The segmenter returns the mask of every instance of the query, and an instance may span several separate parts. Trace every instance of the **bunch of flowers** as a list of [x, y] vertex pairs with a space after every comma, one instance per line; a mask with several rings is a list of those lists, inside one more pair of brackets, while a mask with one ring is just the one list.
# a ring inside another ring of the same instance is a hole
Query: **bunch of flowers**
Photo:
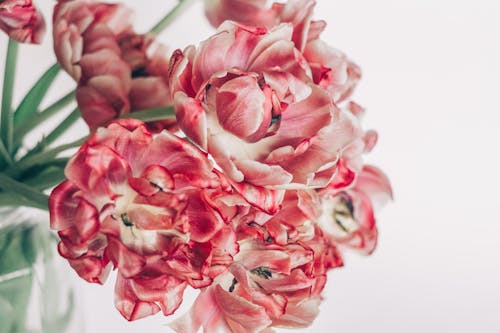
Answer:
[[[270, 4], [264, 0], [205, 0], [206, 16], [217, 31], [202, 43], [169, 53], [155, 38], [189, 2], [182, 1], [146, 35], [134, 32], [130, 10], [121, 4], [84, 0], [59, 0], [53, 14], [53, 44], [58, 63], [45, 74], [41, 85], [46, 85], [62, 67], [75, 82], [76, 90], [65, 96], [47, 111], [51, 114], [75, 98], [79, 107], [56, 130], [57, 135], [81, 115], [91, 132], [87, 138], [52, 148], [50, 137], [22, 155], [22, 136], [14, 141], [12, 132], [26, 134], [32, 127], [29, 116], [42, 121], [49, 115], [19, 106], [12, 118], [2, 109], [1, 196], [15, 191], [24, 204], [43, 208], [47, 199], [41, 191], [57, 184], [48, 198], [51, 228], [59, 233], [59, 252], [82, 278], [93, 283], [104, 283], [111, 269], [117, 271], [115, 306], [128, 321], [159, 313], [170, 316], [180, 305], [187, 286], [201, 291], [190, 312], [170, 324], [177, 332], [269, 332], [275, 327], [301, 328], [310, 325], [317, 316], [329, 270], [343, 266], [342, 253], [350, 249], [371, 255], [377, 243], [375, 211], [392, 196], [389, 181], [378, 168], [363, 163], [363, 156], [374, 148], [378, 134], [360, 127], [364, 109], [350, 99], [362, 72], [347, 56], [320, 39], [326, 23], [312, 19], [315, 0], [292, 0]], [[38, 42], [44, 29], [43, 18], [30, 1], [0, 0], [0, 28], [20, 42]], [[79, 146], [72, 158], [61, 157], [60, 152]], [[42, 186], [34, 186], [49, 175], [55, 175]], [[11, 110], [11, 100], [4, 101]]]

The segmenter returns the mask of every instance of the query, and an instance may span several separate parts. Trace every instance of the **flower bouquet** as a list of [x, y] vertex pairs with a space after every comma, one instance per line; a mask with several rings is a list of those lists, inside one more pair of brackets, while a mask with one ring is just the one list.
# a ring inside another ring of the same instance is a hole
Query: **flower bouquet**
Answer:
[[[22, 206], [50, 210], [50, 227], [58, 233], [57, 251], [83, 279], [92, 283], [104, 284], [111, 270], [116, 270], [114, 305], [127, 320], [135, 320], [161, 312], [167, 317], [177, 311], [187, 287], [200, 290], [190, 310], [169, 325], [177, 332], [272, 332], [274, 327], [299, 328], [309, 326], [317, 316], [329, 270], [343, 266], [342, 251], [353, 250], [369, 255], [375, 249], [377, 238], [374, 210], [392, 197], [389, 181], [377, 167], [363, 164], [363, 157], [376, 145], [377, 133], [360, 127], [364, 109], [349, 98], [361, 76], [359, 67], [320, 38], [326, 22], [312, 20], [315, 0], [293, 0], [270, 3], [264, 0], [205, 0], [206, 17], [217, 31], [198, 45], [171, 52], [156, 39], [193, 1], [181, 0], [147, 33], [136, 32], [131, 21], [132, 11], [122, 4], [88, 0], [59, 0], [53, 8], [52, 35], [56, 64], [48, 69], [16, 107], [11, 103], [18, 42], [39, 43], [46, 23], [30, 0], [0, 0], [0, 28], [9, 35], [3, 90], [0, 129], [0, 205], [15, 210]], [[73, 79], [76, 87], [42, 110], [40, 104], [61, 69]], [[82, 133], [72, 142], [61, 142], [60, 137], [80, 118], [88, 125], [89, 133]], [[64, 112], [64, 118], [50, 131], [45, 131], [34, 146], [32, 138], [39, 124]], [[7, 248], [6, 229], [0, 229], [0, 252]], [[28, 245], [10, 251], [15, 256], [27, 249], [37, 252], [37, 247]], [[11, 301], [0, 293], [0, 306], [13, 307]], [[3, 251], [1, 269], [19, 272], [5, 264]], [[19, 324], [13, 323], [6, 332], [15, 332]], [[72, 104], [77, 106], [69, 113], [63, 110]], [[19, 242], [27, 237], [21, 232]]]

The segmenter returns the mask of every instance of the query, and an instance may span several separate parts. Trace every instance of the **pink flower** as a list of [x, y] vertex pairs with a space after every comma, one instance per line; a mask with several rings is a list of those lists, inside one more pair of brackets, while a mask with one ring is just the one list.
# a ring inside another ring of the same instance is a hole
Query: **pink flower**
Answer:
[[[364, 164], [363, 159], [363, 155], [372, 151], [376, 144], [378, 139], [378, 134], [373, 130], [369, 130], [364, 132], [362, 136], [355, 140], [348, 146], [344, 150], [342, 155], [337, 165], [337, 172], [328, 186], [329, 191], [340, 191], [349, 187], [353, 184], [357, 176], [362, 170]], [[354, 102], [347, 102], [343, 109], [357, 118], [361, 122], [365, 112], [363, 108]]]
[[[131, 11], [122, 5], [118, 4], [111, 4], [99, 2], [92, 0], [76, 0], [72, 1], [60, 2], [54, 7], [53, 24], [53, 36], [54, 50], [59, 63], [77, 82], [81, 78], [81, 71], [80, 62], [84, 53], [94, 52], [98, 49], [111, 49], [119, 54], [119, 49], [113, 39], [113, 36], [119, 35], [130, 29], [130, 21]], [[89, 29], [106, 32], [110, 39], [102, 39], [100, 43], [94, 43], [93, 48], [87, 45], [87, 34]]]
[[349, 98], [361, 77], [361, 70], [356, 64], [349, 60], [345, 54], [329, 45], [320, 39], [316, 39], [308, 43], [304, 50], [304, 56], [307, 60], [311, 68], [313, 74], [314, 82], [328, 91], [336, 103], [341, 102]]
[[293, 27], [293, 34], [292, 39], [296, 48], [302, 52], [312, 71], [314, 82], [328, 91], [336, 103], [345, 100], [350, 96], [361, 76], [360, 68], [355, 64], [343, 53], [318, 38], [326, 26], [325, 21], [312, 21], [313, 10], [316, 4], [316, 0], [290, 0], [285, 3], [275, 2], [270, 6], [266, 6], [267, 1], [251, 0], [205, 0], [205, 8], [207, 16], [212, 25], [217, 26], [225, 20], [231, 20], [247, 25], [272, 28], [282, 23], [290, 23]]
[[376, 207], [379, 207], [392, 198], [392, 191], [389, 180], [379, 169], [372, 166], [364, 166], [361, 172], [351, 186], [345, 189], [341, 189], [335, 188], [333, 183], [327, 188], [320, 191], [323, 212], [317, 223], [320, 227], [333, 243], [356, 249], [364, 253], [369, 254], [373, 252], [376, 246], [377, 240], [377, 229], [374, 211]]
[[[156, 43], [153, 36], [136, 34], [131, 28], [130, 20], [131, 12], [124, 5], [102, 3], [91, 0], [77, 0], [57, 4], [54, 16], [54, 47], [59, 63], [78, 83], [77, 100], [83, 118], [92, 130], [128, 112], [152, 108], [163, 107], [171, 104], [170, 95], [166, 80], [168, 65], [165, 47]], [[176, 125], [174, 121], [155, 122], [153, 126], [157, 131]]]
[[227, 20], [236, 21], [246, 25], [251, 25], [267, 27], [273, 26], [276, 22], [275, 12], [270, 7], [266, 6], [267, 0], [205, 0], [205, 12], [209, 21], [214, 27], [218, 27], [223, 22]]
[[321, 203], [317, 194], [314, 190], [288, 190], [286, 193], [280, 209], [275, 215], [269, 215], [253, 207], [248, 211], [241, 213], [233, 219], [233, 223], [240, 239], [249, 238], [261, 238], [275, 243], [281, 245], [285, 245], [291, 242], [303, 241], [313, 239], [315, 232], [315, 224], [321, 213]]
[[310, 326], [318, 314], [322, 291], [326, 282], [326, 270], [332, 268], [326, 260], [333, 262], [332, 253], [327, 250], [327, 242], [315, 239], [312, 247], [307, 244], [291, 244], [284, 247], [251, 240], [242, 242], [242, 250], [230, 267], [230, 271], [219, 278], [219, 282], [202, 291], [195, 302], [190, 312], [172, 323], [171, 327], [179, 333], [197, 332], [202, 326], [206, 333], [225, 332], [260, 332], [269, 327], [281, 327], [298, 328]]
[[153, 136], [141, 121], [128, 120], [113, 123], [97, 131], [68, 163], [66, 170], [67, 179], [53, 190], [50, 199], [51, 227], [58, 232], [61, 239], [59, 250], [81, 277], [90, 282], [103, 283], [111, 264], [119, 273], [116, 289], [116, 306], [123, 316], [131, 321], [157, 312], [161, 309], [165, 315], [173, 313], [181, 303], [183, 291], [187, 284], [199, 288], [209, 285], [216, 276], [224, 272], [238, 250], [235, 235], [228, 223], [228, 218], [212, 199], [228, 188], [225, 181], [215, 172], [206, 156], [190, 144], [165, 131]]
[[[342, 259], [335, 248], [315, 226], [315, 221], [320, 212], [317, 208], [317, 199], [315, 191], [288, 191], [289, 195], [284, 199], [282, 211], [261, 224], [252, 221], [255, 215], [251, 214], [235, 220], [239, 226], [238, 237], [241, 250], [235, 257], [227, 273], [218, 277], [216, 283], [201, 293], [189, 313], [170, 325], [179, 333], [196, 332], [202, 327], [206, 333], [219, 332], [260, 332], [269, 327], [278, 326], [296, 328], [309, 326], [318, 314], [322, 291], [325, 285], [327, 271], [342, 265]], [[291, 237], [280, 237], [284, 233]], [[280, 220], [282, 229], [278, 229]], [[213, 309], [209, 312], [203, 309]]]
[[0, 29], [7, 33], [9, 37], [23, 43], [34, 43], [39, 44], [44, 36], [45, 30], [45, 22], [42, 14], [34, 5], [31, 0], [0, 0]]
[[329, 45], [320, 39], [320, 35], [326, 26], [326, 21], [312, 21], [313, 11], [317, 1], [314, 0], [290, 0], [285, 3], [275, 3], [273, 6], [276, 12], [278, 22], [287, 22], [293, 24], [293, 40], [297, 48], [302, 52], [312, 71], [313, 78], [314, 82], [329, 92], [335, 103], [345, 100], [350, 96], [361, 76], [360, 68], [349, 59], [345, 54]]
[[292, 42], [292, 26], [282, 25], [270, 31], [262, 28], [253, 28], [226, 22], [218, 30], [217, 34], [201, 44], [200, 48], [189, 47], [182, 53], [178, 50], [173, 56], [171, 68], [171, 88], [173, 92], [175, 111], [180, 127], [188, 137], [213, 156], [235, 187], [251, 203], [270, 213], [277, 211], [285, 188], [298, 188], [323, 187], [329, 183], [335, 172], [338, 158], [344, 148], [361, 135], [356, 119], [349, 113], [337, 109], [326, 92], [312, 83], [310, 68]]

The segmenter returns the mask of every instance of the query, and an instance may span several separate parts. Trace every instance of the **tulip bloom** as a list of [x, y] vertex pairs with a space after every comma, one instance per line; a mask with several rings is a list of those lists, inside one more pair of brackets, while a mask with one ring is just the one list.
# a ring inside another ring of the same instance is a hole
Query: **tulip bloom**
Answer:
[[66, 169], [67, 180], [53, 190], [50, 199], [51, 227], [58, 232], [61, 239], [59, 250], [81, 277], [90, 282], [103, 283], [110, 268], [117, 268], [119, 275], [116, 288], [116, 306], [127, 319], [132, 320], [158, 312], [161, 308], [165, 315], [173, 313], [181, 303], [183, 289], [188, 285], [199, 288], [209, 285], [215, 277], [225, 271], [237, 249], [236, 239], [226, 217], [211, 197], [227, 190], [226, 182], [214, 171], [210, 162], [203, 153], [189, 143], [165, 131], [153, 136], [140, 121], [128, 120], [114, 123], [100, 129], [86, 142], [69, 162]]
[[[130, 112], [152, 108], [157, 108], [171, 105], [170, 93], [167, 84], [168, 61], [166, 47], [157, 43], [153, 36], [136, 34], [132, 29], [130, 21], [131, 11], [122, 4], [112, 4], [88, 0], [74, 0], [57, 4], [54, 13], [54, 49], [59, 63], [75, 80], [78, 85], [76, 93], [79, 108], [83, 118], [92, 130], [118, 117]], [[155, 123], [151, 126], [158, 131], [175, 126], [175, 122], [169, 120]]]
[[183, 52], [178, 51], [173, 55], [170, 78], [175, 110], [180, 127], [188, 137], [213, 156], [235, 188], [252, 204], [270, 213], [277, 211], [285, 189], [324, 187], [329, 183], [336, 171], [336, 163], [344, 148], [361, 135], [357, 119], [350, 114], [337, 108], [326, 91], [313, 83], [310, 68], [292, 41], [293, 27], [289, 24], [283, 24], [272, 30], [244, 26], [226, 21], [218, 30], [217, 34], [202, 43], [199, 48], [189, 47]]
[[345, 247], [357, 249], [359, 251], [370, 255], [376, 247], [378, 234], [374, 210], [392, 198], [392, 190], [388, 178], [378, 168], [371, 166], [364, 166], [361, 172], [351, 186], [345, 189], [340, 189], [330, 186], [320, 192], [323, 212], [317, 223], [323, 231], [331, 240], [335, 244]]
[[23, 43], [32, 43], [39, 44], [44, 36], [45, 30], [45, 22], [42, 14], [34, 5], [31, 0], [0, 0], [0, 30], [3, 30], [10, 38]]

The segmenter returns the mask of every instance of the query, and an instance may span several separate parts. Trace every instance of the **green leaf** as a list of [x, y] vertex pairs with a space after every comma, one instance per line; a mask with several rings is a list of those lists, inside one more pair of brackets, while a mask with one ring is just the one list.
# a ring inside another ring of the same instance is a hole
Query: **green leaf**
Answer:
[[[53, 165], [48, 165], [40, 171], [35, 172], [33, 177], [27, 179], [23, 179], [23, 183], [34, 188], [38, 190], [42, 190], [50, 188], [56, 185], [65, 179], [64, 166]], [[60, 159], [65, 161], [64, 165], [67, 163], [68, 159]]]
[[6, 58], [2, 97], [2, 102], [0, 120], [0, 138], [8, 153], [10, 153], [12, 148], [13, 134], [13, 125], [12, 102], [13, 89], [15, 77], [18, 43], [11, 39], [9, 39]]
[[87, 136], [79, 139], [69, 143], [39, 152], [35, 154], [31, 155], [29, 154], [24, 157], [14, 166], [8, 168], [2, 172], [12, 178], [16, 178], [21, 176], [24, 172], [37, 165], [41, 166], [52, 163], [57, 155], [65, 151], [79, 147], [87, 140]]
[[52, 144], [55, 140], [56, 140], [64, 133], [68, 130], [68, 128], [75, 124], [78, 119], [80, 119], [80, 112], [78, 108], [76, 108], [50, 133], [47, 136], [45, 140], [45, 144], [48, 145]]
[[60, 70], [60, 66], [56, 63], [49, 68], [40, 78], [33, 86], [30, 90], [26, 95], [18, 107], [14, 115], [14, 125], [16, 129], [20, 127], [25, 120], [29, 119], [33, 116], [38, 113], [38, 109], [49, 88], [50, 88], [52, 84]]
[[193, 0], [179, 0], [178, 4], [159, 21], [155, 26], [150, 29], [150, 33], [157, 35], [159, 34], [166, 29], [169, 25], [175, 21], [175, 19], [193, 3]]
[[72, 91], [62, 97], [44, 110], [40, 112], [35, 113], [28, 118], [22, 121], [22, 123], [15, 127], [15, 136], [14, 140], [16, 145], [20, 145], [25, 135], [31, 131], [45, 121], [51, 117], [57, 114], [66, 106], [75, 100], [75, 91]]
[[30, 204], [29, 206], [38, 208], [46, 210], [48, 209], [48, 196], [41, 192], [36, 190], [29, 186], [19, 182], [4, 174], [0, 172], [0, 188], [6, 192], [11, 192], [16, 193], [24, 197]]
[[146, 122], [149, 122], [170, 119], [174, 119], [175, 117], [173, 107], [159, 107], [161, 108], [156, 108], [124, 114], [119, 118], [136, 119]]
[[4, 158], [2, 159], [4, 160], [0, 159], [0, 170], [5, 164], [6, 163], [11, 166], [12, 164], [13, 166], [13, 162], [12, 158], [7, 150], [7, 149], [3, 143], [3, 142], [0, 138], [0, 157]]
[[26, 199], [22, 196], [18, 194], [10, 192], [8, 193], [0, 192], [0, 207], [4, 207], [21, 206], [31, 207], [32, 203], [28, 200]]

